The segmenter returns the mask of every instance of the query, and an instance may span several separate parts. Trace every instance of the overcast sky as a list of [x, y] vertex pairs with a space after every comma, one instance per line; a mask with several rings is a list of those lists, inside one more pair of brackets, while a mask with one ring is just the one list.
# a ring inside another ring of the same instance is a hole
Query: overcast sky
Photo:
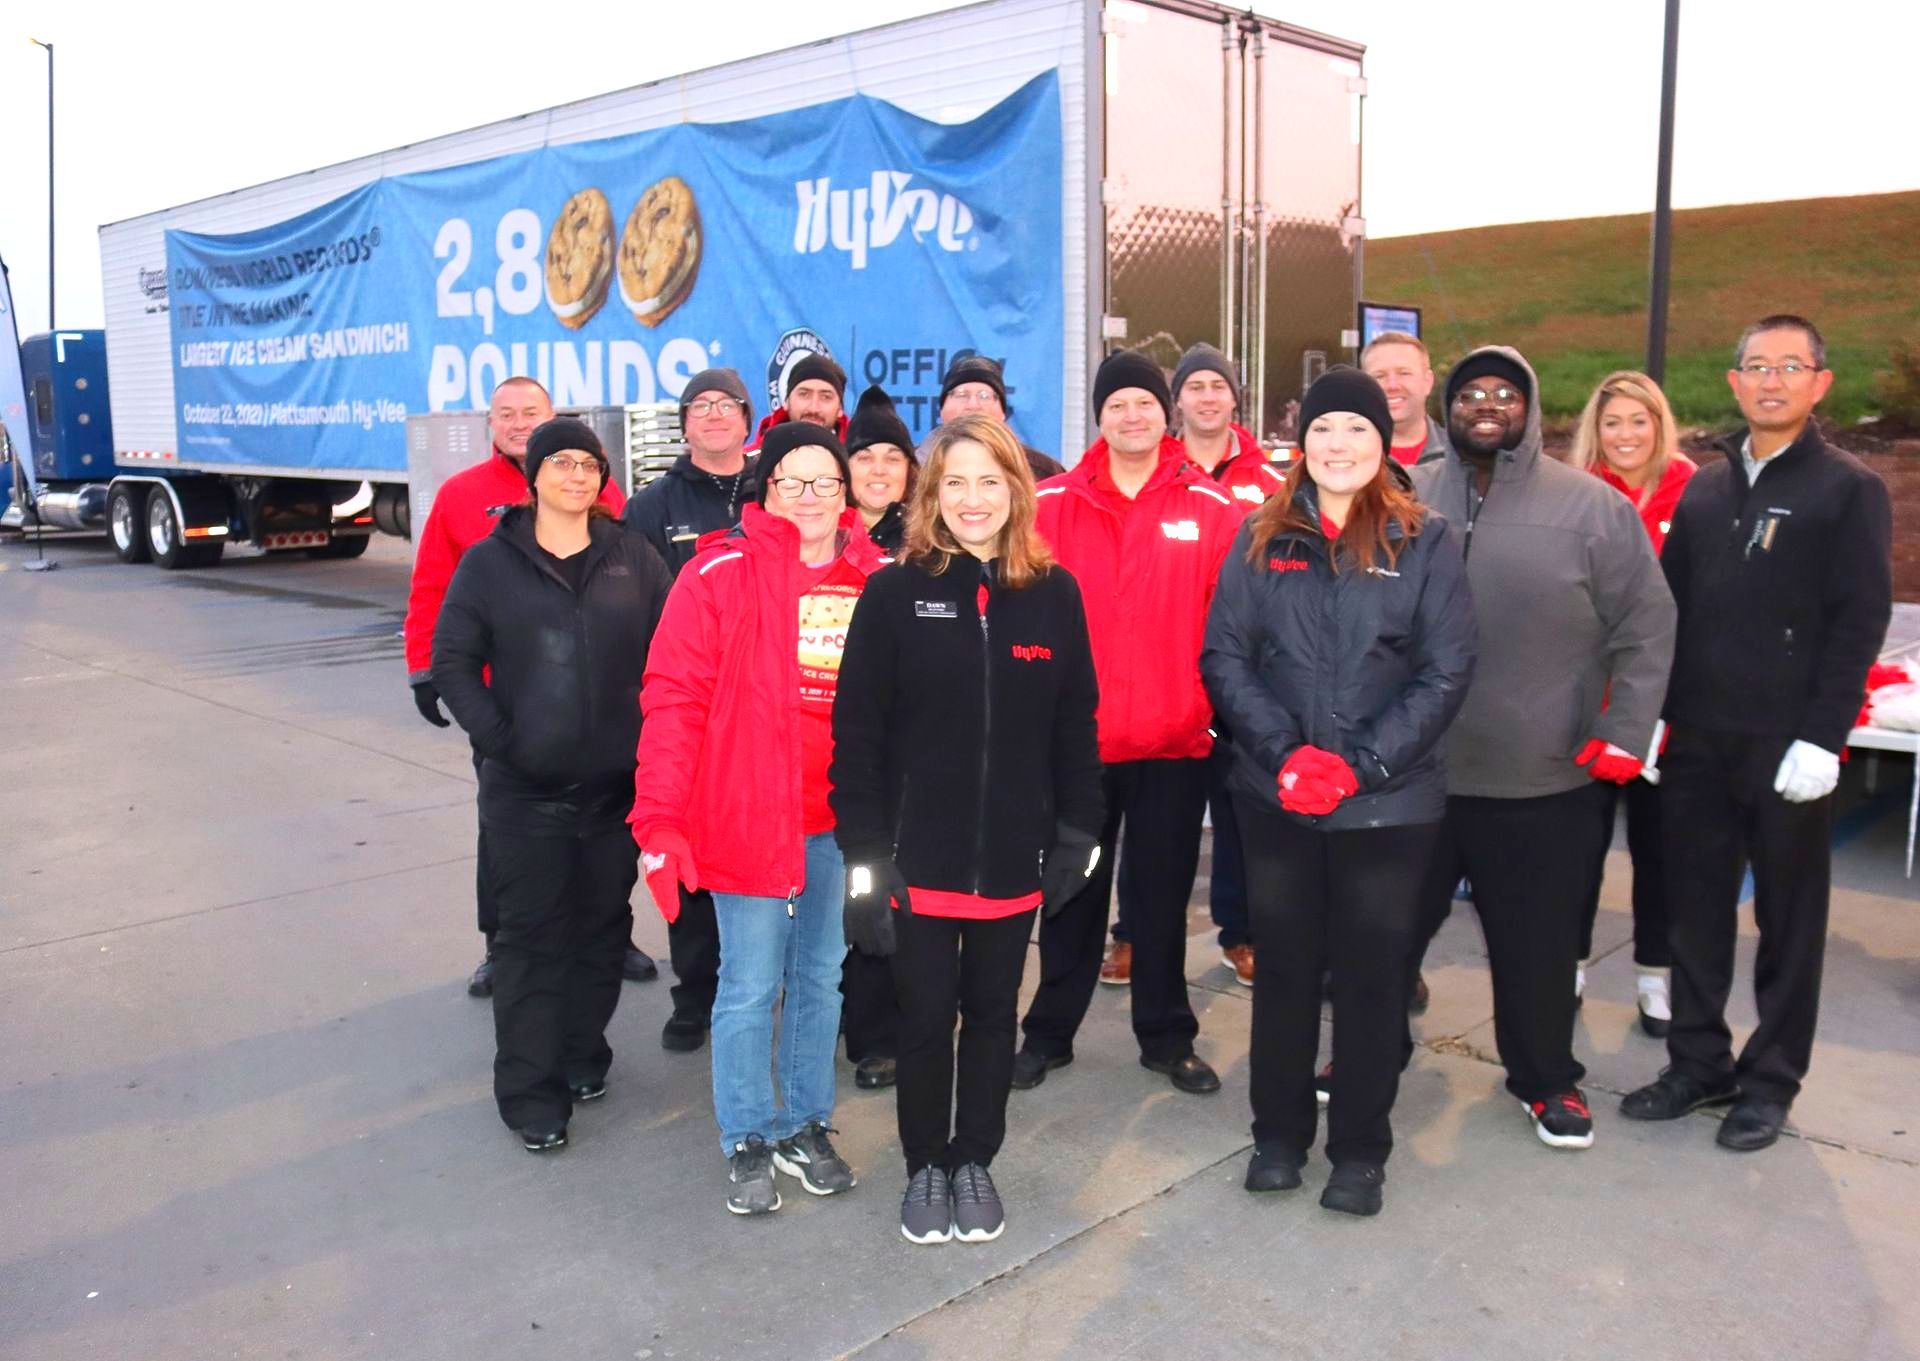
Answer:
[[[46, 324], [45, 53], [28, 36], [54, 41], [58, 57], [59, 319], [64, 327], [102, 323], [96, 231], [99, 224], [564, 101], [947, 7], [946, 0], [857, 0], [548, 6], [523, 3], [260, 5], [250, 0], [180, 0], [163, 7], [82, 0], [11, 0], [0, 8], [0, 248], [9, 266], [23, 334]], [[1381, 237], [1495, 223], [1648, 211], [1653, 190], [1663, 4], [1658, 0], [1581, 0], [1473, 5], [1415, 0], [1257, 0], [1258, 11], [1367, 44], [1364, 196], [1370, 236]], [[1920, 46], [1920, 5], [1908, 0], [1684, 0], [1674, 192], [1678, 207], [1920, 188], [1912, 62]]]

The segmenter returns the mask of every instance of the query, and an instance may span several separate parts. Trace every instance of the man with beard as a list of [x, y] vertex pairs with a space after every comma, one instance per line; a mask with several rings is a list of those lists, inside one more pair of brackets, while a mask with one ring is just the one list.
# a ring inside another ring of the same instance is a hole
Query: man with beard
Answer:
[[1600, 781], [1622, 783], [1639, 775], [1649, 755], [1673, 651], [1676, 610], [1633, 504], [1600, 481], [1542, 454], [1536, 376], [1517, 350], [1491, 345], [1465, 355], [1447, 380], [1446, 403], [1454, 455], [1414, 467], [1415, 490], [1459, 531], [1480, 625], [1480, 653], [1473, 685], [1447, 737], [1447, 813], [1427, 892], [1431, 927], [1437, 931], [1453, 887], [1463, 875], [1471, 881], [1488, 952], [1495, 1004], [1495, 1034], [1510, 1093], [1520, 1100], [1539, 1139], [1553, 1148], [1579, 1149], [1592, 1145], [1592, 1123], [1572, 1045], [1580, 925], [1606, 849]]
[[831, 357], [823, 353], [810, 353], [795, 363], [787, 377], [785, 402], [763, 420], [747, 448], [749, 452], [757, 451], [769, 429], [790, 420], [814, 424], [829, 429], [844, 442], [848, 429], [848, 417], [844, 408], [844, 396], [847, 383], [846, 373]]

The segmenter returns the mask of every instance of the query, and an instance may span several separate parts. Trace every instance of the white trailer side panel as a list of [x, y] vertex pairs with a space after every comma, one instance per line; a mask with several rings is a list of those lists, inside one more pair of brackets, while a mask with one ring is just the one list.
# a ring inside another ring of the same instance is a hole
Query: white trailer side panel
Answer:
[[[218, 234], [245, 231], [282, 221], [379, 178], [467, 163], [514, 152], [635, 132], [683, 122], [724, 122], [751, 118], [858, 94], [881, 98], [935, 122], [969, 121], [1044, 70], [1058, 69], [1062, 103], [1062, 276], [1065, 325], [1062, 349], [1062, 455], [1077, 453], [1088, 396], [1088, 127], [1086, 66], [1091, 0], [989, 0], [966, 7], [743, 60], [482, 126], [103, 226], [100, 239], [116, 458], [127, 464], [192, 468], [193, 462], [177, 460], [170, 335], [164, 291], [147, 291], [165, 277], [164, 233], [168, 228]], [[299, 469], [293, 476], [325, 475], [316, 469]]]

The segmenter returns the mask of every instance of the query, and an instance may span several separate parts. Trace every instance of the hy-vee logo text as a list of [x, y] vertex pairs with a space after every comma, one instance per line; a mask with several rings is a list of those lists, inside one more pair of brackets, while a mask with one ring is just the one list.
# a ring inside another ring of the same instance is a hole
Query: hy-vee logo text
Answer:
[[848, 190], [832, 188], [830, 176], [796, 182], [797, 213], [793, 242], [796, 253], [808, 254], [822, 251], [829, 244], [850, 256], [852, 269], [865, 269], [869, 251], [892, 246], [906, 229], [918, 243], [930, 233], [941, 249], [955, 253], [973, 246], [973, 211], [956, 196], [925, 187], [910, 187], [911, 172], [874, 171], [867, 186]]

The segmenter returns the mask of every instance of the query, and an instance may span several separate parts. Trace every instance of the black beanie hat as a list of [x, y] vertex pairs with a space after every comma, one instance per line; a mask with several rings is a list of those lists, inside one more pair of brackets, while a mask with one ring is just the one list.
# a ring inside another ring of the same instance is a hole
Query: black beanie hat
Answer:
[[1454, 367], [1447, 380], [1445, 391], [1445, 404], [1450, 407], [1459, 390], [1472, 379], [1492, 376], [1504, 379], [1526, 395], [1530, 404], [1534, 401], [1532, 381], [1523, 365], [1496, 351], [1474, 353]]
[[992, 388], [996, 394], [1003, 410], [1009, 415], [1003, 367], [991, 357], [975, 354], [953, 359], [942, 381], [938, 402], [943, 406], [955, 387], [968, 383], [982, 383]]
[[1157, 364], [1145, 355], [1133, 350], [1120, 350], [1108, 355], [1099, 366], [1094, 379], [1092, 399], [1094, 416], [1097, 423], [1106, 400], [1115, 392], [1129, 388], [1140, 388], [1152, 394], [1160, 404], [1168, 421], [1172, 420], [1172, 399], [1165, 375]]
[[828, 382], [844, 400], [847, 383], [847, 374], [830, 356], [816, 352], [810, 352], [793, 366], [786, 381], [783, 398], [791, 394], [793, 388], [803, 381], [820, 380]]
[[1297, 426], [1304, 446], [1305, 434], [1314, 419], [1330, 412], [1351, 412], [1366, 418], [1379, 431], [1383, 453], [1392, 446], [1393, 422], [1387, 398], [1379, 383], [1357, 368], [1345, 365], [1328, 367], [1310, 386], [1300, 402]]
[[843, 481], [850, 484], [851, 476], [847, 452], [834, 432], [816, 424], [789, 420], [772, 427], [763, 438], [752, 468], [751, 492], [755, 501], [762, 505], [766, 502], [775, 470], [784, 457], [795, 449], [815, 446], [824, 448], [835, 458]]
[[1191, 346], [1181, 358], [1175, 372], [1171, 388], [1176, 401], [1187, 380], [1196, 372], [1211, 371], [1222, 376], [1230, 387], [1236, 409], [1241, 405], [1242, 393], [1240, 380], [1232, 362], [1217, 348], [1202, 342]]
[[686, 422], [687, 408], [691, 402], [704, 393], [717, 391], [739, 402], [743, 410], [743, 422], [746, 429], [751, 430], [753, 423], [753, 408], [745, 385], [737, 371], [730, 368], [711, 368], [695, 374], [688, 382], [680, 399], [679, 416], [683, 430]]
[[524, 470], [529, 491], [533, 489], [541, 462], [553, 454], [569, 450], [591, 454], [599, 463], [601, 488], [605, 486], [610, 474], [610, 468], [601, 441], [589, 425], [573, 417], [559, 416], [551, 419], [537, 427], [528, 438], [524, 460]]
[[910, 431], [898, 415], [895, 405], [888, 394], [875, 384], [864, 390], [850, 419], [845, 449], [849, 457], [874, 444], [887, 443], [895, 445], [913, 462], [918, 462]]

